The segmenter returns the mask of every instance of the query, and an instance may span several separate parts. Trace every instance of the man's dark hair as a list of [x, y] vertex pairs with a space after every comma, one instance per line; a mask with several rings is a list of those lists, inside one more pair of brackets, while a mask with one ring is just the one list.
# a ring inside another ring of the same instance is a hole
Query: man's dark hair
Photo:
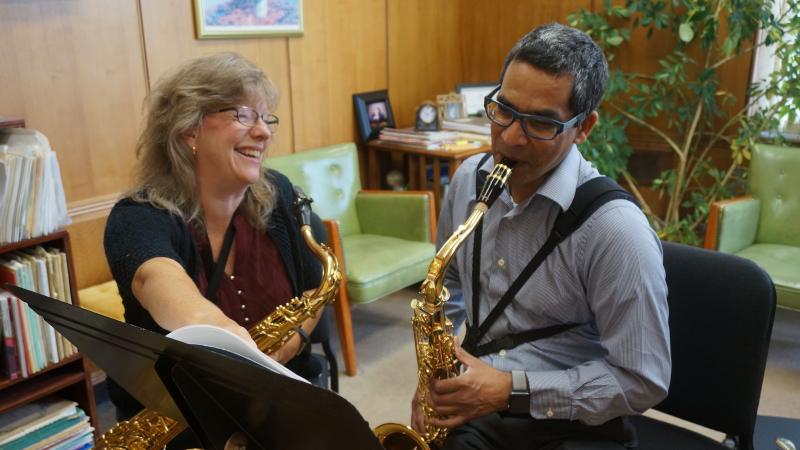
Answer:
[[573, 80], [572, 92], [569, 106], [574, 114], [594, 111], [598, 107], [604, 92], [608, 77], [608, 65], [602, 51], [588, 35], [577, 29], [556, 23], [549, 23], [535, 28], [519, 40], [509, 52], [504, 63], [501, 75], [502, 80], [511, 61], [523, 62], [552, 75], [569, 75]]

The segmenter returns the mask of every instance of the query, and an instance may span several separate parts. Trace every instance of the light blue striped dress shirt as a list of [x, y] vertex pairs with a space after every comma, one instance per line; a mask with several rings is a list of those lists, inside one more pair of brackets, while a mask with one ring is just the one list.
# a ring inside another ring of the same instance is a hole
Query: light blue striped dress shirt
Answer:
[[[665, 397], [669, 384], [671, 368], [668, 322], [667, 290], [660, 242], [641, 211], [628, 200], [613, 200], [600, 208], [586, 222], [555, 249], [530, 278], [480, 343], [508, 334], [557, 324], [576, 323], [580, 325], [559, 335], [482, 357], [485, 362], [502, 371], [525, 370], [531, 387], [531, 414], [534, 418], [577, 420], [590, 425], [599, 424], [618, 416], [642, 413]], [[482, 247], [480, 307], [481, 321], [498, 301], [546, 240], [559, 213], [569, 207], [578, 186], [599, 174], [574, 146], [563, 161], [533, 196], [516, 206], [506, 190], [484, 216]], [[467, 217], [475, 203], [475, 172], [482, 155], [475, 155], [460, 166], [449, 187], [439, 218], [437, 241], [440, 246]], [[472, 313], [472, 275], [473, 233], [458, 250], [449, 267], [445, 284], [452, 294], [445, 311], [457, 326]], [[491, 170], [493, 164], [490, 159], [480, 169]]]

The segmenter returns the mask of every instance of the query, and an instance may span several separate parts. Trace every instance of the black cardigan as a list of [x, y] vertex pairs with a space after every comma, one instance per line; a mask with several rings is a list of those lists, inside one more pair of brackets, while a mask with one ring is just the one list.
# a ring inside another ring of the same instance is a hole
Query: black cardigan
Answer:
[[[109, 216], [105, 230], [104, 245], [107, 258], [113, 276], [117, 283], [124, 305], [126, 322], [163, 334], [167, 331], [159, 327], [134, 296], [131, 287], [134, 274], [144, 262], [155, 257], [166, 257], [177, 261], [196, 283], [201, 265], [201, 256], [195, 244], [188, 226], [182, 219], [167, 211], [146, 203], [138, 203], [127, 197], [119, 201], [113, 208]], [[321, 280], [321, 265], [302, 239], [293, 209], [294, 191], [288, 178], [278, 172], [270, 170], [267, 175], [276, 188], [278, 202], [269, 219], [267, 232], [275, 243], [284, 262], [291, 281], [294, 296], [299, 296], [303, 291], [317, 287]], [[319, 218], [312, 213], [312, 231], [318, 242], [327, 241], [324, 229]]]

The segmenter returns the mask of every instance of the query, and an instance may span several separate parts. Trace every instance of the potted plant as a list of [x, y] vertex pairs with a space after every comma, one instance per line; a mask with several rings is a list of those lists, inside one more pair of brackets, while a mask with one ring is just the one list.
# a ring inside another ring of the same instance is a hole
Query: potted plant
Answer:
[[[612, 68], [605, 97], [600, 110], [600, 121], [581, 151], [606, 175], [623, 178], [634, 195], [638, 197], [654, 228], [662, 238], [697, 245], [701, 243], [710, 202], [731, 196], [742, 189], [746, 163], [756, 142], [763, 139], [782, 140], [784, 136], [774, 132], [780, 122], [796, 123], [800, 115], [800, 0], [783, 0], [785, 8], [775, 14], [772, 0], [629, 0], [619, 5], [606, 0], [603, 9], [596, 12], [580, 11], [569, 16], [570, 24], [587, 32], [604, 50]], [[658, 210], [647, 204], [636, 181], [626, 168], [631, 149], [626, 131], [632, 124], [646, 130], [673, 156], [671, 165], [654, 180], [652, 186], [667, 202]], [[749, 87], [746, 99], [731, 113], [736, 97], [720, 85], [719, 69], [741, 55], [749, 55], [763, 46], [772, 46], [782, 65], [766, 79]], [[657, 36], [660, 45], [668, 48], [658, 59], [657, 68], [650, 72], [620, 70], [615, 63], [615, 55], [632, 48], [632, 36], [649, 39]], [[722, 147], [730, 151], [727, 161], [712, 160], [713, 150]]]

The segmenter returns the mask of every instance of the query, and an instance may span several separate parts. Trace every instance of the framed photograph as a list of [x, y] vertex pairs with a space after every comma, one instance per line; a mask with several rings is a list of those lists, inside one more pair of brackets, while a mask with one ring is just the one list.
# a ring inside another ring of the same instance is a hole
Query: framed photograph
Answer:
[[464, 97], [462, 94], [452, 93], [442, 95], [437, 95], [437, 102], [440, 118], [440, 122], [455, 120], [466, 116]]
[[249, 38], [253, 37], [298, 36], [303, 35], [303, 21], [302, 0], [193, 0], [196, 33], [197, 39]]
[[484, 106], [484, 99], [500, 82], [487, 82], [485, 83], [462, 83], [456, 85], [456, 92], [462, 94], [465, 100], [465, 114], [468, 116], [472, 116], [476, 117], [485, 115]]
[[387, 127], [394, 128], [395, 123], [391, 106], [388, 96], [388, 90], [381, 90], [352, 95], [356, 119], [363, 143], [378, 137], [380, 130]]

